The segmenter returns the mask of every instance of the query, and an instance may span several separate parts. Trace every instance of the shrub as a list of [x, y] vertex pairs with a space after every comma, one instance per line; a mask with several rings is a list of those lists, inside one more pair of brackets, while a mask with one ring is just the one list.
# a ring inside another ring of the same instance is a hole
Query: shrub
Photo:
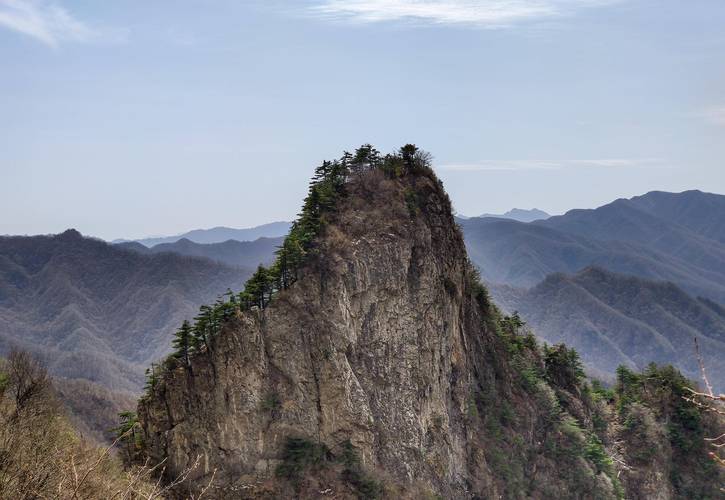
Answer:
[[485, 313], [492, 308], [492, 303], [487, 289], [481, 282], [480, 272], [476, 266], [472, 261], [468, 260], [467, 263], [467, 283], [475, 301]]
[[269, 412], [274, 412], [281, 407], [281, 400], [279, 395], [276, 391], [272, 391], [267, 393], [260, 403], [260, 407], [262, 411]]
[[617, 380], [615, 388], [617, 399], [617, 409], [619, 414], [622, 415], [631, 403], [639, 401], [639, 396], [641, 389], [641, 376], [635, 373], [623, 365], [617, 368], [616, 372]]
[[592, 416], [592, 425], [595, 432], [602, 435], [606, 432], [607, 428], [607, 422], [599, 409], [594, 409]]
[[120, 421], [118, 426], [112, 430], [114, 433], [118, 442], [120, 455], [125, 464], [132, 464], [138, 462], [143, 448], [143, 439], [140, 431], [137, 414], [132, 411], [125, 411], [118, 414]]
[[383, 487], [381, 483], [369, 477], [358, 467], [356, 468], [347, 468], [342, 472], [342, 479], [349, 483], [352, 487], [356, 489], [361, 498], [368, 499], [374, 499], [381, 498], [383, 491]]
[[5, 391], [0, 394], [0, 499], [54, 498], [71, 499], [120, 498], [133, 499], [142, 498], [153, 499], [166, 498], [167, 488], [154, 481], [148, 481], [154, 470], [149, 467], [137, 467], [124, 473], [111, 448], [102, 449], [85, 441], [77, 435], [64, 412], [44, 367], [27, 353], [15, 351], [10, 354], [7, 361], [0, 359], [0, 370], [9, 374], [5, 379]]
[[365, 471], [355, 448], [349, 440], [341, 444], [341, 453], [336, 457], [332, 454], [330, 449], [325, 445], [302, 438], [288, 437], [285, 443], [282, 453], [282, 462], [276, 469], [277, 476], [292, 481], [296, 486], [307, 472], [314, 469], [329, 466], [336, 462], [342, 465], [343, 469], [340, 474], [340, 478], [356, 490], [360, 498], [367, 499], [376, 499], [381, 497], [384, 489], [382, 483], [372, 478]]
[[534, 335], [530, 332], [521, 332], [526, 323], [520, 318], [519, 313], [515, 311], [512, 315], [500, 317], [498, 320], [497, 329], [499, 336], [505, 343], [508, 352], [514, 355], [522, 353], [526, 351], [535, 351], [537, 347], [537, 342]]
[[302, 438], [298, 438], [288, 437], [283, 448], [282, 459], [282, 463], [277, 467], [276, 472], [277, 475], [297, 482], [302, 476], [303, 472], [310, 467], [320, 465], [329, 458], [329, 449], [323, 444], [318, 444]]
[[533, 392], [538, 390], [541, 379], [539, 372], [536, 367], [529, 365], [523, 366], [525, 367], [520, 368], [518, 372], [520, 376], [523, 387], [529, 392]]
[[361, 498], [368, 499], [376, 499], [381, 497], [383, 493], [383, 487], [382, 483], [370, 477], [362, 468], [359, 457], [353, 445], [352, 445], [349, 440], [342, 444], [343, 453], [342, 451], [341, 461], [344, 465], [344, 469], [342, 473], [342, 479], [349, 483], [352, 487], [356, 489]]
[[569, 349], [563, 344], [559, 344], [551, 347], [544, 345], [544, 358], [547, 380], [558, 387], [569, 390], [577, 388], [584, 377], [583, 369], [577, 352], [573, 349]]
[[418, 193], [410, 188], [406, 188], [404, 192], [404, 196], [409, 215], [411, 219], [415, 218], [420, 212], [422, 201]]
[[629, 455], [634, 462], [642, 463], [646, 463], [652, 459], [658, 452], [667, 438], [662, 432], [653, 415], [651, 410], [641, 403], [632, 403], [627, 409], [626, 415], [622, 421], [622, 426], [628, 443]]
[[561, 434], [561, 438], [557, 450], [556, 455], [560, 458], [574, 459], [584, 455], [583, 442], [584, 444], [584, 436], [581, 428], [576, 420], [570, 416], [566, 416], [561, 422], [558, 427]]
[[604, 472], [610, 475], [613, 463], [612, 460], [606, 452], [602, 443], [596, 435], [590, 435], [585, 444], [584, 455], [587, 459], [594, 463], [597, 468], [597, 472]]
[[535, 393], [537, 406], [542, 409], [542, 417], [546, 424], [550, 425], [560, 421], [563, 411], [554, 391], [549, 385], [542, 381], [539, 381], [536, 385], [536, 391]]
[[603, 401], [609, 403], [613, 402], [615, 399], [615, 392], [613, 389], [605, 387], [601, 381], [594, 379], [591, 383], [591, 387], [593, 396], [595, 401]]
[[447, 276], [443, 279], [443, 284], [446, 291], [450, 296], [455, 296], [457, 291], [457, 287], [454, 281], [452, 280]]

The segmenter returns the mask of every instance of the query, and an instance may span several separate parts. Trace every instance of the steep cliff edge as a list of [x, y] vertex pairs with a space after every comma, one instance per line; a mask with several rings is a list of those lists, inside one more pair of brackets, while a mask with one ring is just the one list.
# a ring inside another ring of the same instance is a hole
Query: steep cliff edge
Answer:
[[[198, 492], [214, 478], [210, 491], [213, 497], [269, 498], [368, 497], [436, 498], [617, 498], [624, 494], [617, 476], [618, 463], [626, 464], [626, 450], [615, 446], [616, 435], [605, 403], [582, 380], [574, 354], [563, 348], [540, 351], [532, 336], [521, 333], [518, 318], [502, 317], [490, 303], [467, 257], [462, 237], [453, 220], [450, 203], [439, 181], [424, 163], [415, 168], [381, 169], [343, 159], [346, 180], [334, 207], [323, 207], [323, 222], [292, 284], [281, 288], [264, 307], [236, 308], [221, 324], [219, 331], [185, 363], [167, 363], [138, 405], [146, 455], [155, 463], [164, 462], [166, 478], [175, 478], [200, 458], [184, 487]], [[659, 498], [673, 498], [671, 478], [641, 471], [633, 492], [646, 487], [661, 492]], [[659, 415], [650, 415], [653, 428]]]

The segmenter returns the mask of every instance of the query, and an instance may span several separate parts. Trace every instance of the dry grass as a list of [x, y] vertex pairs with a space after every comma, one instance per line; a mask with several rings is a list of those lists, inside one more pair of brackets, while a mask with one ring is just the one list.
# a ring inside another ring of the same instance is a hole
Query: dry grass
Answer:
[[168, 483], [162, 484], [163, 464], [151, 468], [146, 464], [125, 470], [112, 451], [123, 438], [104, 449], [79, 438], [64, 414], [45, 369], [26, 352], [12, 352], [6, 361], [0, 362], [0, 498], [25, 499], [152, 499], [165, 498], [170, 489], [183, 483], [199, 462]]

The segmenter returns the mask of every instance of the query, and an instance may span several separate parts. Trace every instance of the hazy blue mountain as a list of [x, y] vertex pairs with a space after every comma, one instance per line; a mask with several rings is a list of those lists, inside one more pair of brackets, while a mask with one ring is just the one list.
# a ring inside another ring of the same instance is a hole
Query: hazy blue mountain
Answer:
[[[725, 284], [725, 244], [716, 239], [712, 239], [699, 232], [672, 208], [674, 204], [665, 207], [662, 214], [655, 211], [656, 205], [652, 204], [648, 211], [638, 208], [654, 198], [660, 198], [659, 193], [652, 193], [641, 197], [635, 202], [628, 200], [619, 200], [593, 210], [574, 210], [535, 224], [602, 241], [624, 241], [637, 244], [697, 267], [708, 273], [717, 274], [717, 280]], [[706, 198], [716, 196], [698, 192], [686, 192], [677, 196], [689, 199], [688, 207], [704, 202]], [[711, 221], [718, 218], [725, 219], [725, 202], [713, 210], [708, 210], [708, 215]], [[683, 221], [677, 224], [676, 219]], [[718, 196], [724, 200], [725, 196]]]
[[[226, 227], [216, 227], [209, 229], [199, 229], [190, 231], [179, 235], [170, 236], [155, 237], [133, 240], [148, 247], [152, 247], [160, 244], [177, 242], [182, 239], [186, 239], [192, 242], [205, 244], [225, 242], [229, 240], [244, 241], [252, 241], [262, 238], [274, 238], [286, 235], [289, 231], [291, 224], [290, 222], [272, 222], [255, 227], [238, 229]], [[129, 240], [114, 240], [113, 243], [125, 243]]]
[[270, 238], [263, 237], [253, 241], [242, 241], [230, 240], [220, 243], [202, 244], [194, 242], [184, 238], [173, 243], [163, 243], [149, 248], [137, 242], [129, 242], [117, 244], [117, 246], [146, 254], [154, 254], [166, 252], [170, 252], [188, 256], [203, 257], [233, 266], [245, 268], [253, 268], [260, 264], [269, 265], [274, 259], [274, 253], [283, 242], [284, 237]]
[[725, 243], [725, 203], [725, 196], [693, 190], [680, 193], [672, 193], [656, 191], [628, 200], [632, 206], [651, 214], [671, 221], [685, 227], [704, 237]]
[[121, 241], [112, 244], [115, 246], [127, 250], [132, 250], [144, 254], [150, 254], [154, 253], [152, 249], [142, 244], [135, 241]]
[[[619, 200], [594, 210], [572, 210], [563, 215], [528, 223], [489, 218], [476, 218], [460, 221], [471, 258], [481, 268], [484, 278], [489, 282], [524, 287], [533, 286], [550, 274], [558, 272], [574, 273], [587, 266], [594, 265], [613, 271], [655, 280], [672, 281], [693, 295], [704, 296], [725, 304], [725, 245], [717, 240], [719, 221], [725, 218], [724, 196], [692, 191], [678, 194], [655, 192], [629, 200]], [[692, 214], [706, 214], [708, 222], [696, 223], [705, 217]]]
[[146, 255], [82, 236], [76, 231], [70, 230], [56, 236], [0, 237], [0, 356], [13, 347], [25, 348], [41, 357], [54, 375], [97, 382], [111, 389], [137, 391], [143, 382], [143, 372], [147, 366], [169, 352], [172, 335], [184, 319], [193, 317], [201, 304], [212, 302], [229, 288], [239, 291], [252, 270], [228, 266], [205, 259], [177, 255], [169, 252]]
[[515, 208], [503, 214], [483, 214], [479, 216], [481, 218], [488, 217], [508, 219], [515, 220], [521, 222], [532, 222], [538, 220], [542, 220], [551, 217], [549, 214], [541, 210], [534, 208], [530, 210]]
[[577, 349], [585, 362], [597, 372], [612, 374], [620, 364], [641, 368], [652, 362], [673, 364], [690, 377], [698, 380], [700, 376], [693, 340], [697, 336], [711, 382], [720, 390], [725, 389], [725, 309], [708, 300], [692, 297], [674, 284], [641, 279], [591, 267], [573, 275], [553, 274], [529, 290], [517, 290], [510, 287], [492, 287], [494, 299], [508, 311], [518, 310], [538, 335], [550, 343], [563, 342]]
[[718, 277], [719, 273], [639, 244], [619, 241], [602, 241], [534, 224], [528, 224], [499, 219], [483, 218], [459, 222], [463, 229], [470, 257], [480, 268], [484, 279], [490, 283], [508, 284], [519, 287], [532, 287], [550, 274], [558, 272], [574, 273], [587, 266], [594, 265], [618, 272], [656, 280], [674, 281], [693, 294], [706, 296], [725, 303], [725, 280]]

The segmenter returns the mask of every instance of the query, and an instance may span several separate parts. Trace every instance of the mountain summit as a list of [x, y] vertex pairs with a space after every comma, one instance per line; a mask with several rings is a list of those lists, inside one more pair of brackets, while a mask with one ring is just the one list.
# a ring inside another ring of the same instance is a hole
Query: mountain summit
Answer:
[[[195, 325], [183, 324], [177, 337], [176, 352], [150, 374], [147, 394], [138, 405], [143, 436], [141, 454], [154, 463], [163, 463], [168, 482], [189, 470], [188, 492], [197, 493], [209, 485], [219, 498], [319, 498], [328, 494], [338, 498], [621, 498], [624, 492], [642, 498], [655, 491], [670, 499], [681, 485], [670, 481], [670, 469], [686, 459], [700, 465], [707, 461], [703, 443], [672, 414], [688, 403], [672, 395], [659, 414], [649, 409], [648, 383], [682, 388], [682, 376], [655, 368], [645, 377], [622, 372], [629, 395], [642, 394], [637, 411], [646, 413], [644, 432], [662, 432], [666, 420], [692, 448], [674, 448], [666, 438], [652, 442], [657, 458], [633, 469], [616, 466], [631, 459], [628, 441], [607, 426], [613, 410], [583, 380], [576, 353], [562, 346], [540, 349], [516, 316], [503, 317], [491, 303], [466, 255], [463, 239], [451, 214], [450, 200], [428, 164], [429, 156], [407, 145], [399, 153], [382, 157], [368, 145], [318, 168], [299, 220], [295, 222], [271, 269], [260, 267], [242, 292], [203, 311]], [[678, 475], [690, 491], [705, 492], [711, 489], [694, 466]]]
[[498, 218], [509, 219], [527, 223], [539, 220], [545, 220], [552, 216], [541, 210], [534, 208], [529, 210], [525, 209], [514, 208], [503, 214], [488, 214], [488, 213], [480, 215], [479, 218], [484, 218], [488, 217], [493, 218]]

